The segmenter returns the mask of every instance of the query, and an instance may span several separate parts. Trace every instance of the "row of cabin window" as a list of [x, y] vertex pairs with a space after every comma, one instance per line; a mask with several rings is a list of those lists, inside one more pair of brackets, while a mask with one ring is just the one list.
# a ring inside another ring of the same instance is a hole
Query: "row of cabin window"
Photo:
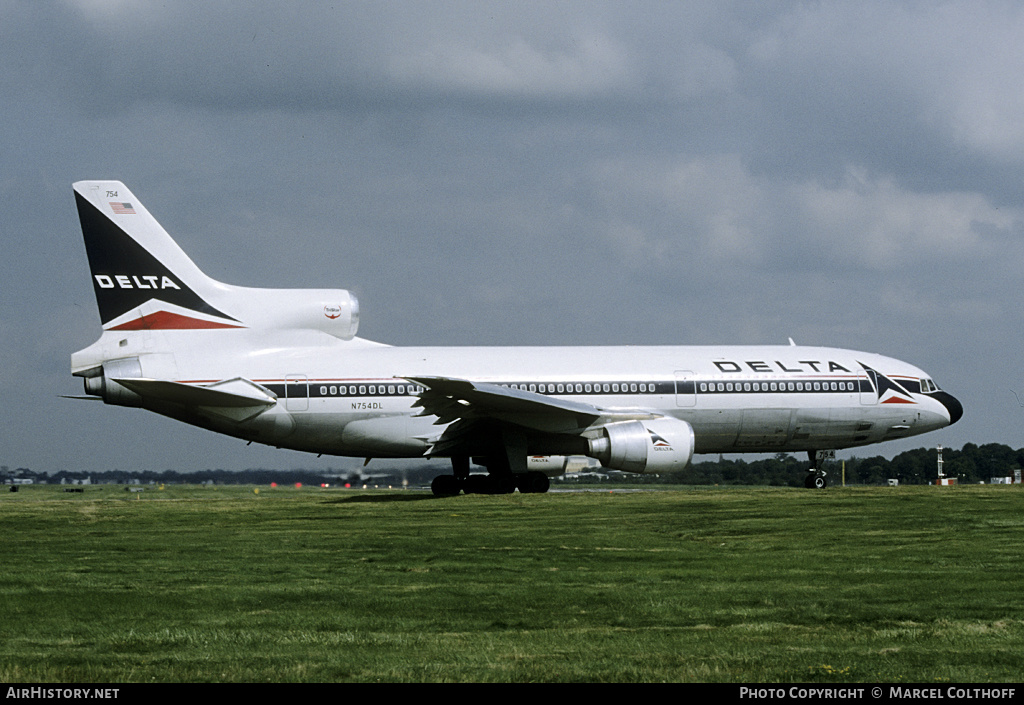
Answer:
[[[618, 393], [655, 392], [654, 383], [606, 383], [602, 384], [580, 383], [573, 384], [555, 383], [525, 384], [513, 383], [502, 385], [509, 388], [542, 393]], [[409, 394], [419, 394], [425, 389], [415, 385], [364, 385], [354, 386], [320, 385], [320, 396], [332, 396], [345, 395], [349, 396], [378, 395], [405, 395], [407, 389]]]
[[[711, 383], [701, 382], [700, 392], [736, 392], [816, 391], [855, 391], [855, 384], [851, 382], [770, 382], [725, 382]], [[538, 383], [510, 383], [502, 386], [526, 391], [544, 393], [646, 393], [655, 391], [655, 385], [646, 383], [605, 383], [601, 384], [583, 383]], [[417, 385], [352, 385], [348, 386], [320, 385], [320, 396], [392, 395], [419, 394], [425, 389]]]
[[799, 392], [840, 391], [855, 391], [855, 384], [851, 382], [770, 382], [751, 382], [735, 383], [729, 382], [705, 383], [701, 382], [700, 387], [700, 392], [730, 392], [734, 391], [757, 392], [795, 391]]
[[320, 385], [320, 396], [339, 396], [392, 395], [418, 394], [425, 388], [415, 385], [366, 385], [352, 386]]
[[605, 383], [601, 384], [583, 383], [571, 383], [567, 384], [561, 383], [513, 383], [502, 385], [510, 388], [533, 392], [557, 394], [566, 393], [643, 393], [655, 391], [655, 385], [651, 383]]

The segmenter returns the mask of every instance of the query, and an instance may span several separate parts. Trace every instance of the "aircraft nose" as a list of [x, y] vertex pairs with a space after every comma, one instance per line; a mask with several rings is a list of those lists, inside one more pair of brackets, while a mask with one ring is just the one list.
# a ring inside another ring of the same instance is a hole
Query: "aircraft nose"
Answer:
[[950, 394], [941, 391], [935, 393], [931, 396], [941, 403], [946, 408], [950, 418], [950, 425], [954, 424], [963, 416], [963, 408], [961, 403], [954, 397]]

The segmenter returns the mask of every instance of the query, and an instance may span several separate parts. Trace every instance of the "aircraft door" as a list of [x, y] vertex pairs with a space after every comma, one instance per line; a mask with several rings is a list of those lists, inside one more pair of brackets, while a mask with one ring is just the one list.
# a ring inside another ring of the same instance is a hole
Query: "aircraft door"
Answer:
[[675, 378], [676, 402], [677, 407], [692, 407], [696, 406], [696, 384], [695, 377], [692, 371], [675, 371]]
[[878, 402], [877, 385], [877, 379], [875, 379], [873, 370], [861, 371], [858, 375], [858, 384], [860, 400], [861, 405], [874, 405]]
[[285, 408], [289, 411], [304, 411], [308, 410], [309, 404], [308, 381], [305, 375], [295, 374], [286, 376], [285, 395]]

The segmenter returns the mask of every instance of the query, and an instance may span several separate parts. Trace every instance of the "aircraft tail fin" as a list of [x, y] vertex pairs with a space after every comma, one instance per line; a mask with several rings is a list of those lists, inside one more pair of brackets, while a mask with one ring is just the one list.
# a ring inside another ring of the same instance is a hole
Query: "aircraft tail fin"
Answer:
[[211, 303], [226, 286], [208, 277], [199, 269], [123, 183], [115, 181], [83, 181], [74, 184], [77, 206], [102, 324], [107, 330], [136, 330], [158, 328], [243, 328], [238, 320]]
[[270, 289], [233, 286], [216, 281], [202, 272], [124, 184], [118, 181], [80, 181], [73, 185], [103, 329], [111, 331], [232, 329], [247, 328], [284, 331], [317, 331], [345, 341], [354, 339], [358, 326], [358, 302], [350, 292], [342, 289]]

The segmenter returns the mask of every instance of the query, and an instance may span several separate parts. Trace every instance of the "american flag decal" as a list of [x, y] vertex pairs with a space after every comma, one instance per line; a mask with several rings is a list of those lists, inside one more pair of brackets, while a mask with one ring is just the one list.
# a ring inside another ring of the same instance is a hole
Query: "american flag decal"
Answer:
[[131, 203], [110, 202], [110, 206], [111, 206], [115, 214], [136, 214]]

